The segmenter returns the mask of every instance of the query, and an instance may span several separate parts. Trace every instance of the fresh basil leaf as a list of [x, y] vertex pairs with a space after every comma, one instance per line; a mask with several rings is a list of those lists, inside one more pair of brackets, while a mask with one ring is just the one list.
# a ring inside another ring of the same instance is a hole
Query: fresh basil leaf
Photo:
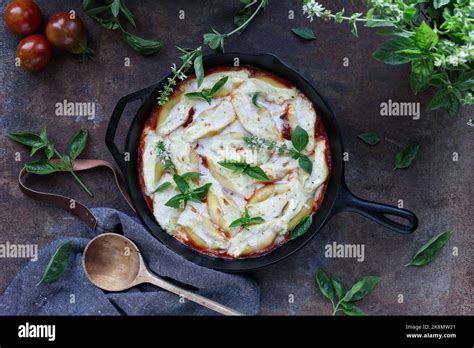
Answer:
[[450, 0], [433, 0], [433, 7], [436, 9], [438, 9], [450, 3]]
[[30, 157], [32, 156], [39, 150], [46, 147], [48, 144], [49, 143], [40, 142], [35, 144], [34, 144], [31, 149]]
[[309, 137], [307, 131], [302, 128], [298, 125], [294, 131], [293, 131], [291, 139], [292, 144], [294, 148], [298, 151], [303, 151], [306, 147], [309, 141]]
[[111, 11], [114, 17], [117, 17], [120, 11], [120, 0], [113, 0], [112, 4], [111, 5]]
[[192, 193], [196, 195], [201, 202], [206, 196], [207, 196], [211, 186], [212, 186], [212, 183], [208, 183], [204, 185], [200, 187], [199, 187], [192, 191]]
[[411, 23], [417, 12], [417, 9], [414, 7], [408, 7], [403, 10], [403, 16], [405, 21], [409, 23]]
[[363, 310], [356, 306], [348, 302], [342, 302], [341, 304], [343, 312], [347, 315], [350, 316], [365, 316], [367, 315]]
[[189, 172], [185, 173], [181, 176], [184, 180], [188, 180], [202, 176], [203, 174], [196, 172]]
[[458, 90], [463, 91], [474, 89], [474, 71], [467, 71], [460, 75], [458, 79], [454, 82]]
[[265, 222], [265, 219], [261, 217], [250, 217], [248, 221], [248, 225], [250, 225], [261, 224]]
[[303, 154], [301, 154], [298, 159], [299, 166], [306, 172], [309, 174], [313, 173], [312, 172], [313, 163], [312, 162], [307, 155]]
[[127, 32], [123, 32], [124, 39], [129, 45], [133, 49], [137, 52], [143, 55], [151, 55], [159, 52], [163, 45], [162, 41], [157, 41], [145, 39], [129, 33]]
[[412, 91], [415, 95], [429, 87], [429, 84], [432, 78], [434, 71], [434, 66], [432, 60], [429, 58], [424, 58], [412, 62], [411, 80], [410, 81]]
[[419, 150], [420, 146], [419, 144], [411, 144], [407, 146], [400, 152], [398, 153], [397, 154], [395, 158], [395, 169], [401, 169], [410, 167], [416, 157]]
[[238, 174], [243, 173], [246, 168], [247, 168], [248, 164], [244, 162], [223, 161], [219, 161], [218, 164], [224, 167], [233, 171], [233, 172]]
[[301, 28], [297, 28], [291, 29], [292, 32], [299, 37], [306, 40], [315, 40], [316, 38], [316, 37], [312, 29], [307, 27], [299, 27]]
[[203, 41], [204, 45], [206, 45], [217, 52], [221, 52], [220, 53], [224, 52], [224, 41], [225, 37], [224, 35], [217, 32], [218, 31], [212, 30], [215, 32], [211, 33], [207, 33], [203, 35]]
[[304, 217], [295, 227], [291, 232], [290, 236], [290, 240], [292, 240], [304, 234], [311, 226], [313, 221], [312, 219], [312, 215], [307, 215], [309, 216]]
[[322, 270], [319, 270], [316, 274], [316, 281], [322, 294], [331, 301], [335, 300], [334, 299], [334, 289], [333, 289], [331, 281], [327, 274]]
[[217, 81], [211, 89], [210, 94], [210, 96], [214, 96], [226, 83], [227, 82], [229, 77], [227, 76], [225, 76], [223, 77]]
[[60, 164], [53, 162], [49, 160], [38, 160], [40, 161], [36, 161], [25, 164], [25, 168], [27, 172], [34, 174], [41, 175], [45, 175], [60, 171], [64, 171], [67, 170], [66, 168], [61, 166]]
[[37, 143], [41, 143], [41, 139], [38, 135], [31, 133], [10, 133], [6, 136], [10, 139], [20, 144], [32, 147]]
[[344, 285], [341, 279], [334, 275], [331, 278], [331, 282], [335, 291], [335, 293], [338, 299], [341, 299], [344, 293]]
[[158, 193], [164, 191], [164, 190], [172, 185], [170, 182], [165, 182], [163, 183], [156, 188], [152, 193]]
[[[252, 16], [253, 12], [252, 8], [250, 7], [244, 7], [238, 11], [234, 16], [234, 21], [233, 19], [234, 27], [237, 28], [241, 26]], [[246, 26], [244, 26], [239, 30], [239, 34], [244, 30]]]
[[434, 47], [435, 47], [438, 42], [438, 35], [430, 27], [426, 22], [422, 22], [418, 28], [415, 33], [414, 39], [415, 45], [421, 49], [421, 50], [428, 51]]
[[348, 292], [344, 296], [342, 299], [343, 302], [347, 302], [359, 300], [361, 299], [373, 290], [373, 289], [377, 284], [380, 278], [377, 277], [369, 276], [363, 278], [354, 284]]
[[135, 24], [134, 16], [130, 10], [128, 8], [123, 2], [124, 1], [120, 1], [120, 10], [121, 12], [128, 21], [135, 27], [136, 27], [136, 22]]
[[352, 297], [350, 301], [356, 301], [360, 300], [370, 293], [373, 290], [380, 280], [380, 278], [376, 276], [368, 276], [363, 278], [358, 282], [363, 282], [363, 286], [356, 292], [352, 295]]
[[433, 237], [418, 250], [410, 262], [404, 266], [423, 266], [431, 262], [434, 258], [439, 252], [446, 244], [450, 238], [454, 231], [451, 228]]
[[54, 155], [55, 152], [54, 145], [50, 143], [49, 142], [45, 150], [46, 155], [48, 159], [51, 159]]
[[461, 96], [460, 91], [455, 88], [447, 89], [448, 88], [443, 88], [434, 95], [428, 106], [428, 109], [433, 110], [440, 108], [444, 109], [452, 116], [458, 113], [461, 107]]
[[362, 140], [366, 143], [370, 145], [376, 145], [380, 142], [380, 138], [378, 134], [374, 132], [365, 132], [367, 133], [362, 133], [357, 136], [358, 138]]
[[188, 92], [190, 93], [185, 93], [185, 96], [192, 99], [202, 99], [208, 101], [208, 99], [201, 93], [203, 92]]
[[174, 180], [179, 190], [184, 194], [188, 192], [189, 190], [189, 185], [186, 180], [182, 177], [176, 174], [173, 175], [173, 180]]
[[171, 207], [173, 208], [182, 209], [186, 207], [186, 205], [188, 198], [186, 195], [182, 194], [177, 194], [179, 195], [174, 196], [168, 200], [165, 204], [165, 206]]
[[40, 280], [36, 285], [36, 286], [47, 283], [52, 283], [58, 280], [64, 273], [69, 264], [69, 262], [71, 257], [72, 245], [71, 241], [68, 241], [60, 245], [51, 258]]
[[244, 170], [244, 174], [245, 174], [260, 181], [266, 182], [270, 180], [266, 174], [260, 167], [256, 166], [247, 166]]
[[397, 53], [397, 52], [403, 49], [415, 48], [414, 43], [412, 39], [404, 37], [396, 37], [383, 43], [373, 54], [373, 58], [383, 63], [392, 65], [409, 63], [410, 59], [404, 57]]
[[252, 103], [258, 108], [260, 108], [260, 105], [258, 103], [258, 99], [261, 94], [261, 92], [258, 92], [254, 93], [254, 94], [252, 98]]
[[83, 10], [85, 11], [91, 8], [92, 8], [93, 4], [93, 0], [83, 0], [82, 2]]
[[247, 207], [245, 207], [244, 210], [244, 217], [246, 218], [250, 218], [250, 215]]
[[109, 6], [100, 6], [94, 8], [86, 9], [83, 7], [85, 13], [89, 16], [94, 18], [95, 20], [95, 16], [96, 16], [109, 10]]
[[46, 127], [42, 127], [40, 134], [40, 138], [43, 143], [47, 143], [48, 141], [47, 136], [47, 132]]
[[244, 224], [246, 223], [247, 219], [245, 218], [239, 218], [231, 222], [231, 224], [229, 226], [230, 228], [239, 227]]
[[197, 86], [200, 87], [203, 82], [204, 78], [204, 70], [202, 57], [202, 53], [200, 52], [199, 52], [194, 60], [194, 67], [195, 73], [197, 80]]
[[73, 137], [69, 144], [69, 148], [68, 153], [72, 160], [74, 160], [81, 154], [85, 147], [87, 143], [88, 135], [88, 130], [84, 128], [81, 128], [77, 134]]

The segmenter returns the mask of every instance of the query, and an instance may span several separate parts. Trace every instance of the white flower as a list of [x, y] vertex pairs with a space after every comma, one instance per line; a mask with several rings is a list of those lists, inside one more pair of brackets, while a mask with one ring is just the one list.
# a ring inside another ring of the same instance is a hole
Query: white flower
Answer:
[[320, 17], [322, 16], [325, 9], [324, 6], [323, 6], [314, 0], [304, 0], [303, 9], [303, 14], [307, 14], [307, 18], [309, 18], [311, 22], [312, 20], [313, 22], [314, 17]]
[[458, 66], [459, 62], [458, 56], [453, 54], [453, 55], [448, 56], [447, 58], [447, 62], [451, 65], [455, 67]]
[[434, 66], [439, 67], [444, 65], [445, 63], [445, 57], [443, 56], [438, 56], [440, 57], [435, 57]]
[[473, 127], [474, 127], [474, 117], [473, 117], [469, 119], [467, 123], [468, 126]]

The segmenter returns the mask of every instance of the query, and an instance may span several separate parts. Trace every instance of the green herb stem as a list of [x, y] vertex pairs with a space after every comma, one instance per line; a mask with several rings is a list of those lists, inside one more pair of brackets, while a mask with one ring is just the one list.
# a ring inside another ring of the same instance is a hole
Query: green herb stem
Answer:
[[[92, 198], [93, 196], [93, 194], [75, 173], [72, 168], [68, 169], [68, 170], [79, 184], [85, 192], [86, 191]], [[64, 163], [64, 159], [59, 152], [55, 149], [55, 153]]]
[[[250, 17], [241, 25], [230, 32], [226, 34], [224, 34], [224, 37], [228, 37], [238, 32], [247, 26], [249, 22], [253, 19], [263, 6], [265, 0], [261, 0], [258, 6]], [[256, 3], [254, 2], [246, 6], [248, 7]]]

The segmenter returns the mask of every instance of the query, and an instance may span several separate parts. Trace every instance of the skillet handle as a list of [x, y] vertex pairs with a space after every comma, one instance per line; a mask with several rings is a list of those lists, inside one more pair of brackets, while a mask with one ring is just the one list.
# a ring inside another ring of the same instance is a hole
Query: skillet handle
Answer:
[[[414, 232], [418, 226], [418, 218], [413, 212], [393, 206], [369, 201], [362, 199], [354, 195], [343, 182], [342, 184], [333, 209], [333, 213], [336, 214], [340, 212], [353, 212], [361, 215], [383, 226], [401, 234], [409, 234]], [[390, 215], [405, 219], [408, 223], [404, 224], [389, 218]]]
[[116, 105], [113, 112], [108, 125], [106, 133], [105, 142], [114, 159], [120, 168], [123, 174], [126, 167], [126, 162], [124, 159], [124, 153], [120, 151], [115, 143], [115, 137], [118, 126], [124, 110], [126, 105], [139, 99], [143, 101], [156, 87], [156, 84], [145, 88], [136, 92], [132, 93], [121, 98]]

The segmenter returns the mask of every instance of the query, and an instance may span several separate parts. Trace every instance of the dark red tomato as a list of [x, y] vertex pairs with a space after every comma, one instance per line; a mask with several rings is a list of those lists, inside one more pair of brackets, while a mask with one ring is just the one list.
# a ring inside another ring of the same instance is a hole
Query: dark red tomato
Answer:
[[14, 0], [8, 5], [4, 14], [4, 19], [9, 29], [18, 34], [23, 35], [29, 35], [34, 33], [38, 28], [41, 22], [41, 13], [39, 8], [33, 0]]
[[84, 25], [81, 19], [75, 15], [73, 17], [70, 12], [61, 12], [52, 16], [49, 21], [46, 28], [46, 35], [51, 44], [56, 47], [63, 49], [77, 55], [84, 54], [88, 51], [87, 42], [87, 37]]
[[16, 57], [20, 59], [20, 63], [23, 68], [28, 71], [38, 71], [43, 69], [47, 65], [51, 58], [52, 52], [51, 44], [48, 41], [45, 36], [37, 34], [26, 37], [20, 41], [16, 49]]

